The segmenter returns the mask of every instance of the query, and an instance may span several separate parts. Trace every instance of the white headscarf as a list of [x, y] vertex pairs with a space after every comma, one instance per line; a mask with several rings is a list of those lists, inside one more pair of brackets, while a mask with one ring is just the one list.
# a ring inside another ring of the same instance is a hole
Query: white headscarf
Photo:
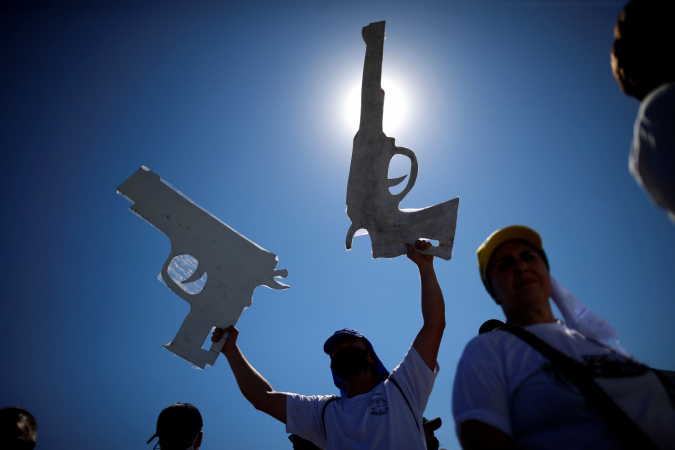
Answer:
[[587, 337], [603, 345], [610, 347], [625, 356], [632, 358], [632, 355], [620, 345], [618, 338], [618, 333], [612, 325], [588, 309], [564, 286], [552, 277], [551, 278], [552, 290], [551, 297], [554, 302], [562, 314], [566, 325], [570, 328], [575, 329]]

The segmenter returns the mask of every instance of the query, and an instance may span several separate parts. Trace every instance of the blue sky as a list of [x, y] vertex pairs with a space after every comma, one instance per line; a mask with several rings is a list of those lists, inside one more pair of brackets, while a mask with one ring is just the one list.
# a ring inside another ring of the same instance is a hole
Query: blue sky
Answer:
[[[446, 298], [448, 324], [439, 357], [441, 369], [425, 415], [444, 419], [438, 434], [443, 448], [457, 449], [449, 401], [456, 365], [463, 348], [484, 320], [503, 316], [481, 286], [474, 250], [495, 229], [520, 222], [541, 232], [554, 276], [618, 329], [623, 345], [641, 360], [659, 368], [675, 370], [673, 315], [675, 227], [635, 184], [626, 167], [637, 103], [620, 92], [608, 66], [613, 27], [623, 2], [507, 1], [340, 2], [299, 0], [292, 2], [20, 2], [0, 13], [0, 142], [4, 161], [0, 167], [3, 198], [2, 269], [5, 291], [0, 304], [0, 405], [19, 404], [33, 412], [39, 423], [38, 448], [145, 448], [161, 409], [177, 401], [194, 403], [203, 413], [206, 448], [290, 448], [283, 425], [250, 406], [240, 393], [224, 357], [202, 372], [161, 347], [173, 338], [189, 306], [156, 279], [170, 249], [167, 237], [134, 215], [114, 189], [143, 164], [240, 233], [279, 256], [278, 268], [290, 270], [286, 292], [260, 287], [238, 323], [242, 352], [277, 390], [310, 394], [336, 394], [321, 344], [336, 328], [351, 327], [367, 335], [388, 368], [398, 365], [420, 327], [419, 282], [414, 265], [404, 258], [372, 260], [369, 237], [355, 237], [353, 251], [345, 252], [344, 239], [350, 223], [344, 208], [354, 129], [345, 116], [345, 101], [360, 79], [365, 48], [359, 30], [370, 22], [387, 20], [383, 76], [395, 78], [406, 97], [405, 120], [387, 134], [416, 152], [420, 167], [417, 183], [400, 207], [417, 209], [460, 196], [453, 260], [436, 260], [436, 270]], [[391, 175], [401, 175], [406, 165], [396, 162]]]

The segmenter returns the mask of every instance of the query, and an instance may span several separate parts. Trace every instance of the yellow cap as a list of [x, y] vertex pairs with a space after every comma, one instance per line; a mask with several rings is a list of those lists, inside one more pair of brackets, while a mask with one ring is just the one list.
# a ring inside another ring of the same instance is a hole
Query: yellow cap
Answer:
[[499, 245], [507, 241], [516, 239], [525, 241], [532, 245], [539, 251], [547, 266], [550, 267], [542, 245], [542, 240], [539, 234], [531, 228], [520, 225], [514, 225], [503, 228], [492, 233], [477, 250], [477, 254], [479, 269], [482, 281], [489, 293], [492, 294], [491, 286], [487, 277], [488, 264], [492, 255]]

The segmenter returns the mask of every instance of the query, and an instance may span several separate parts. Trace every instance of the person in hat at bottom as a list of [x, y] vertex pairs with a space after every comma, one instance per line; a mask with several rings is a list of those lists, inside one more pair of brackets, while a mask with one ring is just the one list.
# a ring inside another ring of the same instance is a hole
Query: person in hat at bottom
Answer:
[[[660, 380], [654, 372], [636, 361], [618, 344], [618, 335], [612, 326], [589, 310], [550, 275], [548, 261], [539, 234], [527, 227], [516, 225], [496, 231], [477, 250], [480, 275], [486, 289], [506, 317], [506, 324], [493, 320], [486, 322], [478, 335], [468, 343], [458, 365], [453, 392], [452, 404], [457, 434], [464, 449], [618, 449], [629, 448], [672, 449], [675, 442], [675, 411]], [[549, 299], [553, 300], [565, 319], [564, 323], [554, 318]]]
[[[234, 327], [226, 328], [229, 333], [222, 351], [227, 358], [242, 393], [253, 406], [286, 424], [286, 431], [300, 436], [327, 450], [368, 449], [411, 450], [426, 450], [423, 414], [438, 371], [437, 356], [445, 325], [445, 307], [442, 293], [433, 268], [433, 256], [423, 255], [415, 250], [426, 251], [432, 244], [418, 239], [414, 246], [407, 244], [408, 250], [407, 256], [417, 265], [421, 280], [421, 304], [423, 325], [402, 362], [390, 373], [381, 362], [369, 341], [357, 331], [345, 329], [335, 332], [323, 345], [324, 352], [330, 356], [333, 379], [342, 396], [308, 396], [274, 391], [271, 385], [247, 362], [236, 343], [238, 332]], [[223, 338], [224, 330], [215, 329], [212, 339], [215, 343]]]
[[158, 448], [164, 450], [187, 450], [192, 449], [196, 450], [200, 448], [202, 441], [203, 433], [201, 430], [203, 426], [203, 422], [200, 412], [194, 405], [187, 403], [176, 403], [164, 409], [160, 414], [157, 421], [156, 432], [147, 442], [148, 444], [157, 437], [158, 441], [154, 448]]

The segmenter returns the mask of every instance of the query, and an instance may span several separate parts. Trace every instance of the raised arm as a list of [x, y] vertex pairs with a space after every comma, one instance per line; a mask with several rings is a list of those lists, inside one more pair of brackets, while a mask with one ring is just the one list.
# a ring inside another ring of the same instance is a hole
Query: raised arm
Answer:
[[212, 337], [212, 342], [217, 342], [221, 340], [226, 330], [229, 334], [221, 352], [226, 356], [241, 391], [247, 400], [257, 409], [266, 413], [285, 424], [286, 424], [286, 393], [275, 392], [269, 382], [258, 373], [248, 362], [238, 347], [236, 343], [239, 331], [233, 325], [224, 330], [216, 327]]
[[443, 295], [433, 267], [433, 256], [423, 255], [414, 250], [427, 250], [431, 245], [429, 241], [417, 240], [414, 246], [406, 244], [408, 251], [407, 256], [418, 266], [421, 282], [421, 303], [423, 319], [423, 325], [413, 342], [413, 346], [430, 369], [434, 370], [436, 366], [438, 353], [445, 326], [445, 307]]

